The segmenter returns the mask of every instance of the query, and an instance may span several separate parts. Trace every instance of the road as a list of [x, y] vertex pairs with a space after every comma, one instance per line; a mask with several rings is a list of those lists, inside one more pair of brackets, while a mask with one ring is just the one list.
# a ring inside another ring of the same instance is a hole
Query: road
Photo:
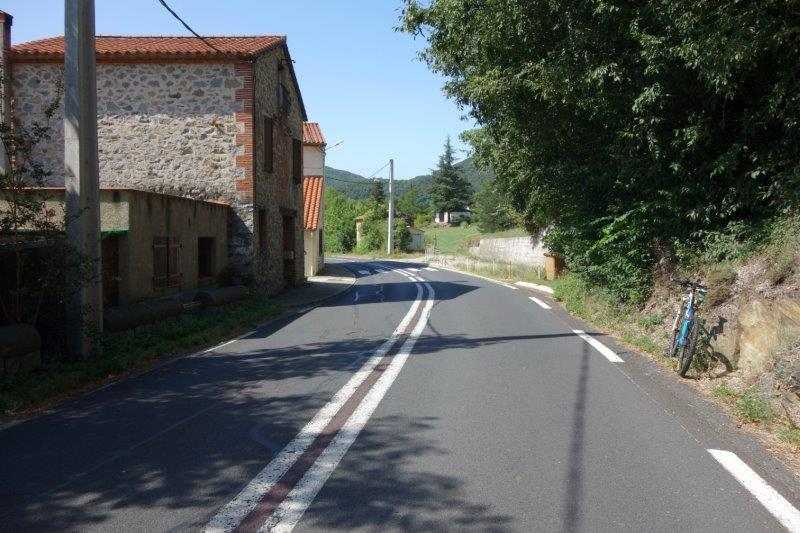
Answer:
[[176, 361], [69, 402], [50, 413], [0, 430], [0, 531], [227, 531], [231, 530], [320, 531], [353, 530], [616, 531], [799, 531], [797, 479], [724, 415], [656, 365], [569, 317], [546, 296], [417, 263], [344, 261], [359, 278], [351, 290], [318, 308], [274, 322], [235, 342]]

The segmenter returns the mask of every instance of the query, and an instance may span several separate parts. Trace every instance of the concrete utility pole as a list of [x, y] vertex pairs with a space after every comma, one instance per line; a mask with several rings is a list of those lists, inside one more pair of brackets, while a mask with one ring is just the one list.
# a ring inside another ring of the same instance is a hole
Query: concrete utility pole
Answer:
[[99, 190], [99, 173], [97, 133], [95, 24], [94, 0], [65, 0], [65, 72], [64, 95], [65, 160], [65, 226], [67, 238], [75, 253], [69, 260], [72, 274], [68, 287], [67, 318], [70, 349], [75, 356], [86, 357], [96, 354], [98, 348], [92, 337], [102, 332], [103, 312], [101, 265]]
[[389, 187], [388, 225], [387, 246], [387, 251], [390, 255], [393, 251], [393, 234], [394, 212], [394, 192], [393, 188], [394, 176], [394, 160], [390, 158], [389, 164], [390, 168]]
[[[2, 93], [0, 96], [0, 120], [10, 126], [11, 124], [11, 72], [9, 55], [11, 34], [11, 28], [13, 21], [13, 16], [0, 10], [0, 82]], [[4, 144], [0, 143], [0, 172], [5, 173], [10, 171], [10, 166], [9, 155], [6, 153]]]

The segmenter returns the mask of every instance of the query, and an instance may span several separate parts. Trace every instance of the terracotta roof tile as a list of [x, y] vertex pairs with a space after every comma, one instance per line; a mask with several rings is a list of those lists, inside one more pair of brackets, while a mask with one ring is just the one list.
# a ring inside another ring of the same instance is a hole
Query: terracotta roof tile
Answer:
[[324, 178], [321, 176], [306, 176], [303, 180], [304, 218], [304, 230], [315, 230], [320, 228], [320, 221], [321, 205], [323, 200], [324, 184]]
[[[96, 36], [97, 58], [103, 60], [150, 59], [207, 59], [250, 58], [285, 43], [285, 36], [265, 35], [263, 36], [218, 36], [206, 37], [202, 40], [195, 37], [179, 36]], [[33, 59], [42, 60], [64, 58], [64, 40], [63, 35], [14, 45], [11, 49], [15, 60]], [[209, 47], [204, 40], [211, 44], [214, 48]]]
[[318, 123], [310, 122], [303, 122], [303, 141], [305, 145], [314, 146], [322, 146], [326, 145], [326, 141]]

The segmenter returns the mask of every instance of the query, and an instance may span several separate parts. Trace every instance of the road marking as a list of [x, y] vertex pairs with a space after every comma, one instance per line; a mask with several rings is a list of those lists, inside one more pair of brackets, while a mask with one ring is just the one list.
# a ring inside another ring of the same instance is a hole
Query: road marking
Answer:
[[370, 271], [366, 270], [359, 270], [358, 273], [362, 275], [370, 275]]
[[743, 486], [789, 531], [793, 533], [800, 533], [800, 512], [734, 453], [724, 450], [708, 449], [707, 451]]
[[394, 346], [401, 335], [405, 333], [422, 302], [423, 287], [418, 285], [415, 301], [392, 334], [350, 379], [279, 454], [230, 502], [221, 509], [211, 520], [204, 530], [210, 532], [229, 532], [236, 528], [253, 510], [257, 506], [261, 499], [286, 472], [314, 441], [331, 420], [375, 368], [380, 361]]
[[425, 283], [428, 293], [428, 299], [416, 325], [398, 353], [394, 356], [386, 369], [339, 431], [336, 436], [283, 501], [274, 511], [267, 522], [260, 528], [258, 532], [291, 532], [355, 440], [395, 380], [408, 358], [417, 340], [426, 327], [436, 294], [430, 284]]
[[518, 290], [518, 288], [513, 285], [491, 278], [459, 270], [452, 268], [439, 265], [439, 268], [469, 276], [480, 278], [505, 287], [514, 290]]
[[617, 354], [599, 341], [586, 333], [582, 330], [575, 330], [574, 328], [573, 332], [580, 337], [613, 363], [624, 363], [624, 360], [620, 358]]
[[439, 271], [435, 268], [431, 267], [425, 267], [424, 270], [435, 272], [437, 272]]
[[419, 268], [408, 268], [407, 270], [411, 271], [412, 272], [420, 272], [421, 269]]
[[[239, 336], [235, 338], [217, 345], [213, 347], [207, 349], [202, 352], [203, 354], [212, 352], [236, 342], [255, 333], [257, 330], [253, 330]], [[198, 353], [194, 355], [199, 355]]]
[[529, 297], [529, 299], [544, 309], [548, 310], [552, 309], [550, 308], [552, 307], [543, 301], [535, 297]]
[[550, 294], [554, 294], [554, 290], [550, 287], [543, 285], [527, 282], [522, 281], [518, 281], [514, 284], [521, 287], [535, 290], [543, 292]]

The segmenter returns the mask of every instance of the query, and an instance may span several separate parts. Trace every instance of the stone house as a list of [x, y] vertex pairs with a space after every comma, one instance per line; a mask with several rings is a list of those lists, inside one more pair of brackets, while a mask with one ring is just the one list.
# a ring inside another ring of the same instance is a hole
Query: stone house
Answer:
[[303, 127], [303, 176], [304, 222], [305, 270], [306, 277], [316, 275], [323, 267], [324, 263], [324, 246], [323, 242], [324, 228], [324, 175], [326, 142], [318, 123], [304, 122]]
[[434, 223], [441, 226], [456, 225], [463, 221], [471, 222], [472, 216], [471, 210], [467, 209], [462, 211], [440, 212], [436, 212], [434, 218]]
[[[193, 37], [103, 36], [96, 37], [98, 133], [101, 187], [137, 190], [229, 205], [227, 225], [227, 257], [235, 278], [256, 284], [270, 294], [303, 280], [302, 180], [302, 126], [306, 114], [285, 36], [212, 37], [202, 40]], [[11, 112], [15, 121], [27, 126], [41, 120], [44, 107], [57, 98], [63, 74], [64, 39], [60, 36], [19, 44], [3, 49], [4, 68], [11, 81], [13, 97]], [[64, 187], [64, 168], [63, 105], [51, 123], [52, 138], [37, 147], [33, 157], [52, 173], [49, 186]], [[9, 42], [11, 16], [3, 16], [6, 46]]]

